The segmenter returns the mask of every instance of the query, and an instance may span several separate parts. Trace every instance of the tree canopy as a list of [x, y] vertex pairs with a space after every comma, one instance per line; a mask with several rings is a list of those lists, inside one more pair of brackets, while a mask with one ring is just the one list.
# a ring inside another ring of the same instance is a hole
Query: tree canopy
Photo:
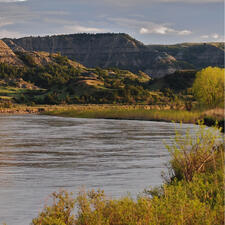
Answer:
[[215, 107], [223, 105], [224, 99], [224, 77], [225, 69], [214, 67], [207, 67], [197, 73], [196, 78], [193, 85], [193, 92], [196, 98], [202, 106], [203, 105], [209, 107]]

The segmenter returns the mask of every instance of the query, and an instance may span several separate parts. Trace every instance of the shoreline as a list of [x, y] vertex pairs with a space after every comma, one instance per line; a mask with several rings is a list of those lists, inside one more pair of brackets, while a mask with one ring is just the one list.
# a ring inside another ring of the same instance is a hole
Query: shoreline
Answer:
[[218, 122], [219, 127], [221, 127], [224, 133], [224, 109], [214, 109], [206, 111], [192, 111], [169, 109], [166, 107], [155, 105], [109, 105], [105, 104], [101, 105], [89, 104], [83, 105], [40, 105], [34, 106], [18, 105], [8, 108], [0, 108], [0, 114], [16, 114], [20, 115], [27, 114], [36, 114], [45, 115], [66, 117], [77, 118], [84, 118], [105, 119], [128, 120], [152, 121], [163, 122], [169, 122], [197, 124], [199, 120], [204, 120], [204, 124], [208, 126], [213, 126]]
[[24, 109], [14, 108], [0, 108], [0, 114], [22, 114], [20, 115], [27, 114], [39, 114], [45, 111], [43, 108], [38, 108], [28, 107]]

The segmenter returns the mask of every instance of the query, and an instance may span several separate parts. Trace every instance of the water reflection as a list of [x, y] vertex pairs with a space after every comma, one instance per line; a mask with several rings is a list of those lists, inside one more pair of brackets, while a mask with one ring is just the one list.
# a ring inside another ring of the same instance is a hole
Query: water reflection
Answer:
[[[81, 186], [85, 185], [87, 189], [96, 188], [104, 189], [107, 194], [114, 197], [118, 197], [129, 192], [134, 196], [148, 186], [160, 185], [162, 181], [160, 175], [162, 171], [166, 169], [165, 164], [168, 160], [168, 153], [163, 144], [163, 140], [168, 143], [174, 134], [174, 125], [169, 123], [157, 122], [135, 121], [104, 120], [86, 119], [75, 119], [33, 115], [11, 116], [0, 116], [0, 206], [0, 223], [4, 221], [8, 224], [13, 225], [27, 225], [31, 220], [41, 209], [44, 204], [45, 198], [52, 192], [60, 188], [64, 188], [73, 191], [78, 191]], [[183, 130], [193, 125], [183, 125]]]

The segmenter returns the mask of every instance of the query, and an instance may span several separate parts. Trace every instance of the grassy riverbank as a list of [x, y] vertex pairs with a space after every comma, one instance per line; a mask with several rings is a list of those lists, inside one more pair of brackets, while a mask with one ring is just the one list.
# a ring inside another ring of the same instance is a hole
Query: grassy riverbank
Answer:
[[200, 117], [202, 113], [196, 112], [192, 112], [181, 110], [177, 110], [155, 109], [150, 106], [143, 106], [139, 105], [135, 106], [123, 105], [119, 106], [113, 105], [87, 105], [85, 106], [72, 106], [64, 108], [58, 108], [54, 110], [45, 111], [44, 114], [52, 115], [57, 116], [71, 117], [82, 118], [93, 118], [116, 119], [140, 120], [166, 121], [171, 122], [171, 121], [189, 123], [195, 123]]
[[29, 106], [17, 104], [8, 106], [0, 105], [0, 113], [19, 114], [25, 114], [32, 113], [66, 117], [83, 118], [93, 118], [116, 119], [136, 120], [157, 121], [175, 122], [192, 123], [196, 123], [200, 120], [204, 120], [206, 125], [210, 126], [214, 126], [217, 120], [219, 126], [224, 130], [224, 109], [220, 108], [213, 109], [209, 110], [197, 110], [193, 111], [179, 110], [168, 109], [166, 106], [152, 105], [118, 105], [102, 104], [94, 105], [96, 104], [76, 105], [43, 105]]
[[[224, 167], [224, 147], [222, 143], [218, 143], [218, 134], [217, 130], [207, 129], [200, 125], [200, 129], [193, 138], [188, 132], [186, 136], [183, 140], [178, 133], [173, 144], [168, 147], [171, 157], [169, 168], [169, 176], [161, 187], [154, 189], [147, 190], [135, 200], [128, 196], [116, 200], [108, 198], [103, 191], [98, 191], [82, 192], [76, 197], [64, 191], [53, 193], [53, 204], [44, 208], [37, 218], [33, 219], [32, 225], [51, 225], [55, 224], [70, 225], [154, 225], [160, 224], [165, 225], [171, 224], [176, 225], [200, 225], [204, 224], [213, 225], [222, 225], [224, 222], [224, 177], [223, 173]], [[74, 214], [74, 207], [77, 207], [77, 212]]]
[[67, 117], [84, 118], [93, 118], [116, 119], [139, 120], [159, 121], [191, 123], [198, 123], [199, 120], [204, 120], [204, 123], [209, 126], [215, 126], [218, 121], [218, 126], [222, 128], [222, 131], [224, 131], [224, 109], [220, 108], [213, 109], [204, 111], [196, 110], [197, 111], [175, 110], [167, 109], [164, 107], [144, 105], [76, 105], [68, 106], [65, 107], [61, 106], [61, 107], [46, 109], [45, 114], [50, 115]]

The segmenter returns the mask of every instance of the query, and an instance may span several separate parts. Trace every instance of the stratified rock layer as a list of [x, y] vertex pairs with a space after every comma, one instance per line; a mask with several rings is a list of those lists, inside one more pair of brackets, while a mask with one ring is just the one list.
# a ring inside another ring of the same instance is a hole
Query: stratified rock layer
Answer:
[[143, 71], [153, 77], [161, 77], [171, 73], [177, 70], [190, 69], [200, 69], [209, 66], [213, 66], [224, 67], [224, 49], [222, 43], [211, 43], [189, 44], [189, 43], [173, 45], [145, 45], [126, 34], [74, 34], [70, 35], [64, 35], [40, 37], [28, 37], [17, 39], [4, 39], [5, 42], [11, 47], [13, 51], [17, 51], [20, 49], [24, 49], [27, 51], [43, 51], [51, 53], [55, 53], [60, 52], [61, 54], [69, 57], [88, 67], [97, 67], [97, 66], [105, 68], [116, 67], [129, 70], [133, 72]]

